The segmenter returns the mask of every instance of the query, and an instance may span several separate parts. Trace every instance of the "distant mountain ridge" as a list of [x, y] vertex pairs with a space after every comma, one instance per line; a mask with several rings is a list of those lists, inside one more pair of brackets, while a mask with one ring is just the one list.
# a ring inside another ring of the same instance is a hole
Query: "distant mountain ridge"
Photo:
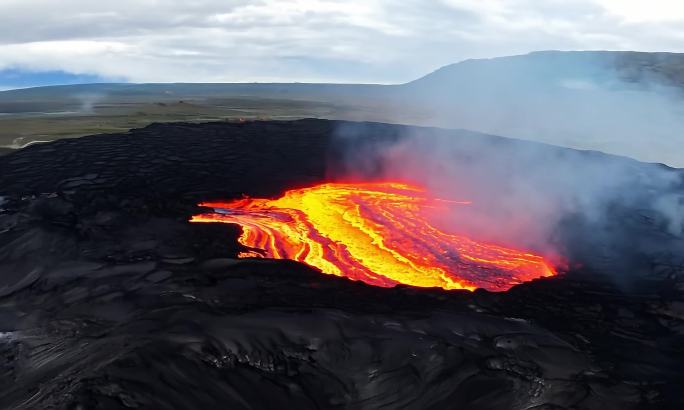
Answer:
[[636, 83], [644, 81], [657, 81], [664, 85], [684, 87], [684, 53], [619, 51], [536, 51], [528, 54], [487, 59], [471, 59], [442, 67], [435, 71], [407, 84], [413, 86], [425, 86], [479, 70], [485, 70], [480, 75], [492, 74], [490, 70], [497, 68], [507, 68], [513, 71], [509, 74], [535, 74], [542, 73], [559, 75], [596, 75], [601, 72], [614, 72], [621, 81]]
[[100, 92], [122, 94], [141, 95], [173, 92], [179, 96], [187, 96], [195, 94], [208, 95], [219, 95], [223, 93], [238, 93], [258, 95], [266, 93], [294, 93], [309, 94], [386, 92], [394, 89], [439, 86], [443, 88], [444, 81], [450, 82], [459, 77], [477, 72], [481, 77], [504, 68], [511, 70], [508, 74], [535, 74], [542, 73], [595, 75], [600, 71], [614, 71], [620, 80], [627, 82], [657, 81], [664, 85], [684, 87], [684, 53], [619, 51], [538, 51], [527, 54], [483, 59], [470, 59], [444, 66], [422, 77], [404, 84], [387, 85], [369, 84], [299, 83], [94, 83], [44, 86], [11, 90], [0, 91], [0, 101], [19, 98], [43, 97], [45, 93], [54, 94], [77, 92]]

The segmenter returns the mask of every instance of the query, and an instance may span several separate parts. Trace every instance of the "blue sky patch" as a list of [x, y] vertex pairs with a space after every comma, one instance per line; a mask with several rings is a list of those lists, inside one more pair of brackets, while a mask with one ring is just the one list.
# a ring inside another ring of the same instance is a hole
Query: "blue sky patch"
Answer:
[[64, 85], [90, 83], [113, 82], [121, 82], [111, 78], [107, 78], [96, 75], [82, 74], [74, 74], [61, 71], [31, 71], [13, 68], [9, 69], [0, 70], [0, 89], [8, 89], [55, 85]]

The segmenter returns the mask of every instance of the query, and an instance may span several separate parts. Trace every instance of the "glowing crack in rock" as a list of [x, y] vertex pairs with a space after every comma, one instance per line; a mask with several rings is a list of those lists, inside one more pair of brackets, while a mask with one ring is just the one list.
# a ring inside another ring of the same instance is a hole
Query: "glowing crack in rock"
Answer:
[[444, 212], [459, 206], [473, 206], [468, 203], [431, 198], [424, 189], [406, 184], [392, 182], [358, 183], [326, 183], [306, 188], [289, 190], [279, 199], [248, 198], [226, 202], [210, 202], [199, 204], [215, 211], [192, 217], [191, 222], [216, 222], [234, 224], [243, 227], [239, 242], [250, 250], [241, 253], [239, 257], [262, 257], [293, 260], [305, 263], [326, 273], [362, 281], [372, 285], [387, 287], [403, 284], [422, 287], [440, 287], [446, 289], [468, 289], [482, 288], [493, 291], [502, 291], [523, 282], [556, 274], [554, 268], [541, 256], [528, 252], [476, 241], [464, 236], [445, 232], [430, 224], [428, 214], [438, 212]]

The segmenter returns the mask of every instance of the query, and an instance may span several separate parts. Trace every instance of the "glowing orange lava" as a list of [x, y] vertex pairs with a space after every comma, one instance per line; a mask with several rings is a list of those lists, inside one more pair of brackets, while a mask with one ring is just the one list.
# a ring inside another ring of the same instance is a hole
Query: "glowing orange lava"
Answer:
[[506, 290], [516, 284], [537, 278], [555, 275], [555, 270], [540, 255], [475, 241], [464, 236], [447, 233], [428, 223], [428, 212], [448, 211], [455, 206], [466, 206], [467, 202], [448, 201], [430, 198], [424, 190], [402, 183], [328, 183], [307, 188], [288, 191], [278, 199], [244, 199], [227, 202], [204, 203], [200, 206], [214, 208], [214, 212], [193, 216], [191, 222], [220, 222], [240, 225], [243, 230], [238, 242], [252, 250], [241, 253], [239, 257], [262, 257], [296, 260], [318, 268], [323, 272], [366, 282], [373, 285], [390, 287], [400, 283], [423, 287], [441, 287], [445, 289], [468, 289], [483, 288], [494, 291]]

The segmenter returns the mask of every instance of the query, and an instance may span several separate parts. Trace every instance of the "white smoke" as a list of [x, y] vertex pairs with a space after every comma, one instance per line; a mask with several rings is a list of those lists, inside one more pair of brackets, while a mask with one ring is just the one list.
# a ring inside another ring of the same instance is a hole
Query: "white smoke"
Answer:
[[102, 93], [94, 92], [83, 92], [72, 95], [72, 97], [78, 101], [80, 105], [79, 109], [79, 113], [84, 114], [90, 114], [94, 113], [97, 104], [101, 102], [106, 98], [106, 94]]
[[[406, 112], [419, 108], [425, 115], [419, 125], [459, 128], [579, 149], [596, 150], [649, 162], [657, 162], [684, 168], [684, 89], [677, 74], [684, 63], [684, 55], [661, 53], [540, 52], [527, 55], [485, 60], [472, 60], [446, 67], [424, 78], [408, 84], [402, 100], [407, 101]], [[394, 118], [408, 117], [400, 109], [393, 113]]]
[[613, 227], [615, 221], [622, 223], [620, 212], [626, 212], [629, 217], [645, 212], [659, 215], [653, 228], [681, 237], [684, 218], [684, 201], [681, 196], [682, 174], [679, 170], [589, 151], [580, 151], [459, 131], [449, 131], [431, 128], [404, 127], [397, 138], [382, 142], [366, 140], [361, 136], [378, 135], [378, 130], [371, 124], [362, 125], [347, 123], [338, 130], [338, 139], [346, 148], [346, 163], [353, 176], [376, 179], [408, 181], [427, 188], [434, 196], [447, 199], [473, 201], [471, 206], [456, 207], [451, 215], [434, 221], [440, 228], [481, 240], [508, 246], [516, 246], [541, 252], [550, 257], [567, 256], [567, 233], [578, 229], [574, 224], [581, 222], [582, 230], [579, 240], [611, 247], [623, 247], [625, 242], [623, 227]]

